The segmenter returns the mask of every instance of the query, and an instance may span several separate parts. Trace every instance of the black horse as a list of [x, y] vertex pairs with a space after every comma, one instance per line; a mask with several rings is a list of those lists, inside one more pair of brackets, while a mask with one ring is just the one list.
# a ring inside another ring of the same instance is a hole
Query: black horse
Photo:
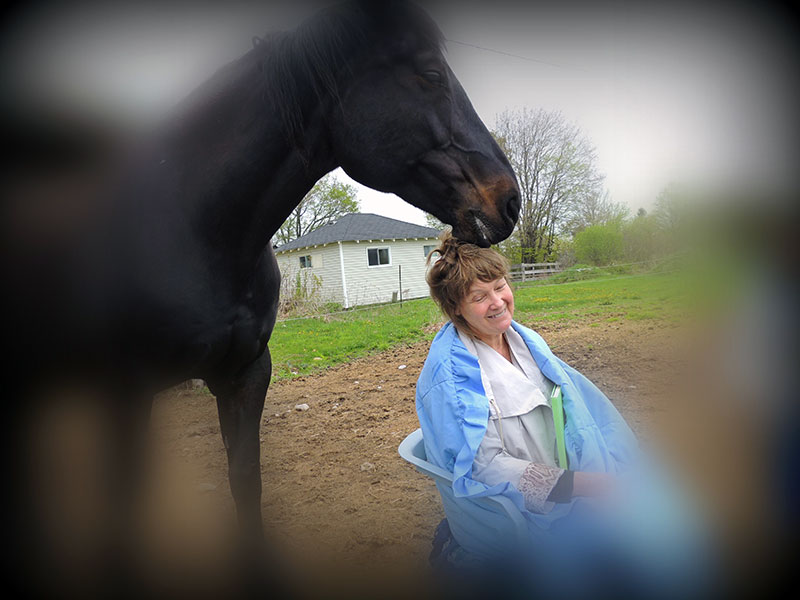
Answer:
[[392, 193], [452, 225], [456, 236], [484, 246], [504, 240], [512, 231], [520, 209], [516, 178], [507, 160], [475, 112], [442, 54], [443, 36], [419, 8], [401, 2], [377, 3], [364, 1], [328, 9], [294, 31], [255, 39], [253, 49], [221, 70], [177, 107], [157, 134], [129, 157], [124, 174], [68, 228], [59, 220], [57, 235], [41, 234], [13, 211], [27, 204], [6, 204], [2, 273], [13, 292], [4, 311], [6, 349], [15, 359], [7, 388], [29, 399], [39, 384], [61, 384], [62, 376], [84, 375], [113, 396], [126, 427], [146, 421], [153, 393], [189, 378], [203, 378], [216, 399], [229, 466], [230, 485], [242, 531], [252, 538], [262, 537], [259, 424], [272, 369], [268, 343], [276, 318], [280, 276], [269, 240], [317, 179], [340, 165], [353, 179], [378, 190]]

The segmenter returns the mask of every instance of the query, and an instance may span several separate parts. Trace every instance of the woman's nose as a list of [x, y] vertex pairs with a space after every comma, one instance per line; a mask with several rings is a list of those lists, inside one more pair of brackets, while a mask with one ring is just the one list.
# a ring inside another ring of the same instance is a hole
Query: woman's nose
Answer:
[[497, 292], [491, 292], [489, 298], [490, 296], [490, 307], [497, 307], [503, 304], [503, 300], [501, 296], [502, 295], [495, 293]]

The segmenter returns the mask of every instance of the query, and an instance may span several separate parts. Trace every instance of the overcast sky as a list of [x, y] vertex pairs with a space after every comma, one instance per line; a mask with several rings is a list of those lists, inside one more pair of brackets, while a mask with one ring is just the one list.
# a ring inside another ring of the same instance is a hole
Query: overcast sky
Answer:
[[[484, 122], [492, 129], [498, 112], [523, 107], [561, 111], [566, 119], [577, 124], [597, 149], [598, 165], [612, 198], [632, 208], [651, 208], [659, 191], [671, 180], [687, 180], [706, 185], [789, 187], [795, 184], [797, 112], [796, 12], [744, 3], [662, 3], [661, 8], [638, 2], [554, 2], [549, 7], [533, 1], [519, 5], [500, 2], [431, 4], [429, 10], [449, 40], [447, 58]], [[85, 102], [119, 106], [128, 111], [152, 115], [171, 105], [221, 65], [249, 49], [251, 36], [287, 26], [312, 9], [302, 3], [224, 3], [213, 8], [198, 8], [198, 3], [172, 3], [152, 8], [147, 4], [78, 4], [58, 10], [47, 4], [20, 14], [3, 31], [3, 78], [22, 76], [19, 87]], [[425, 215], [394, 197], [357, 185], [363, 210], [422, 224]]]
[[[685, 180], [706, 187], [788, 187], [795, 184], [797, 167], [797, 67], [785, 39], [788, 34], [780, 12], [729, 3], [725, 9], [701, 2], [683, 8], [681, 3], [664, 2], [660, 8], [637, 2], [613, 3], [600, 1], [595, 3], [552, 2], [551, 8], [535, 2], [509, 8], [495, 2], [476, 3], [467, 10], [446, 9], [434, 14], [448, 39], [507, 53], [503, 54], [450, 42], [447, 58], [482, 119], [491, 128], [502, 110], [528, 107], [559, 111], [570, 121], [576, 123], [597, 149], [598, 166], [613, 200], [624, 203], [634, 212], [640, 207], [651, 208], [658, 193], [671, 180]], [[385, 195], [364, 191], [364, 211], [375, 211], [388, 200]], [[392, 201], [391, 208], [408, 220], [424, 221], [424, 216], [410, 206]]]

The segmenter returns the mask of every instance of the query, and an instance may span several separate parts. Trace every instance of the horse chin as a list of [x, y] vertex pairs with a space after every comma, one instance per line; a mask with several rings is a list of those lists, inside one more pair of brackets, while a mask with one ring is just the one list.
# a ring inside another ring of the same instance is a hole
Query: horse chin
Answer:
[[473, 219], [478, 236], [476, 244], [481, 247], [489, 247], [496, 236], [492, 235], [492, 230], [479, 215], [474, 215]]
[[[435, 216], [443, 222], [452, 226], [452, 233], [454, 237], [481, 247], [488, 247], [507, 238], [513, 230], [514, 221], [496, 223], [489, 219], [481, 210], [474, 208], [452, 212], [443, 212], [442, 208], [431, 204], [429, 200], [432, 197], [441, 197], [450, 195], [446, 192], [433, 193], [412, 181], [401, 191], [394, 191], [405, 201]], [[450, 207], [458, 203], [454, 201], [450, 203]], [[439, 183], [435, 179], [433, 183]]]
[[476, 245], [480, 247], [490, 247], [493, 242], [494, 237], [489, 227], [478, 217], [473, 217], [472, 222], [467, 224], [466, 228], [460, 224], [453, 227], [453, 236], [459, 239]]
[[491, 241], [486, 237], [482, 234], [471, 233], [467, 235], [463, 235], [458, 232], [455, 229], [453, 235], [457, 238], [461, 240], [466, 241], [473, 244], [483, 248], [487, 248], [491, 246]]

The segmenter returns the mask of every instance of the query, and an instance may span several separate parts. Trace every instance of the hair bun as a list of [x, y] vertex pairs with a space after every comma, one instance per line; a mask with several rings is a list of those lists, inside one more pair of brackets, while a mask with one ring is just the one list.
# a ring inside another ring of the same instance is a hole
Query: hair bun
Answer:
[[440, 245], [430, 254], [437, 253], [444, 262], [449, 265], [454, 265], [459, 261], [460, 255], [460, 251], [462, 247], [469, 244], [453, 236], [450, 230], [446, 229], [440, 238]]

